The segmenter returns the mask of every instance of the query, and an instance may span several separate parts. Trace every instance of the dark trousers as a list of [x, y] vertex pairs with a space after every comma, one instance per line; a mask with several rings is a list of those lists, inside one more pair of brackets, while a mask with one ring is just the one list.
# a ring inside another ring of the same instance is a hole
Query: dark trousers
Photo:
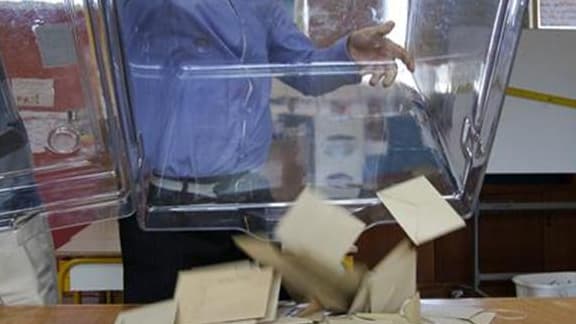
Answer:
[[[143, 231], [139, 226], [136, 217], [132, 216], [119, 221], [124, 271], [124, 302], [129, 304], [140, 303], [149, 303], [172, 298], [177, 280], [177, 274], [181, 270], [239, 260], [247, 258], [244, 253], [237, 248], [232, 240], [232, 236], [240, 233], [231, 231], [191, 232], [151, 232]], [[187, 201], [192, 202], [198, 202], [198, 198], [188, 193], [173, 192], [151, 187], [149, 201], [159, 205], [167, 202], [174, 203]], [[257, 193], [259, 200], [271, 199], [269, 191]], [[218, 217], [217, 213], [211, 212], [211, 217]], [[201, 199], [203, 203], [208, 202]]]

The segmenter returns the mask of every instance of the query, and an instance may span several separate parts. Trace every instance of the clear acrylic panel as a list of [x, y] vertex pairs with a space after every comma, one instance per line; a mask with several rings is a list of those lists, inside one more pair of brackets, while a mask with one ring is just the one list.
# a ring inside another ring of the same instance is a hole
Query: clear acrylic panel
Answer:
[[[110, 62], [102, 8], [96, 2], [63, 0], [62, 1], [0, 1], [0, 50], [6, 73], [4, 92], [11, 113], [11, 121], [17, 125], [16, 133], [21, 140], [17, 149], [9, 151], [0, 162], [0, 222], [7, 224], [14, 223], [19, 217], [40, 213], [48, 217], [50, 224], [54, 229], [106, 219], [127, 216], [133, 214], [135, 202], [132, 198], [135, 173], [132, 165], [135, 161], [137, 146], [129, 117], [118, 109], [122, 101], [116, 90], [114, 72]], [[15, 143], [2, 141], [1, 148]]]
[[[520, 32], [526, 0], [423, 0], [417, 1], [381, 0], [253, 1], [231, 0], [151, 0], [147, 1], [107, 0], [106, 14], [110, 38], [119, 37], [122, 55], [113, 55], [113, 61], [126, 67], [126, 83], [137, 132], [143, 147], [142, 199], [138, 214], [143, 227], [153, 230], [204, 230], [237, 229], [255, 232], [268, 232], [303, 189], [310, 186], [321, 192], [329, 202], [355, 209], [377, 206], [376, 192], [392, 184], [424, 174], [464, 218], [469, 216], [478, 195], [498, 122], [503, 96]], [[416, 70], [413, 74], [400, 62], [380, 57], [358, 60], [349, 53], [349, 35], [356, 30], [385, 23], [388, 19], [397, 23], [389, 38], [407, 49], [416, 58]], [[370, 87], [365, 76], [368, 71], [392, 71], [396, 65], [399, 73], [390, 88]], [[359, 213], [369, 223], [390, 221], [385, 211], [378, 209], [375, 213]]]

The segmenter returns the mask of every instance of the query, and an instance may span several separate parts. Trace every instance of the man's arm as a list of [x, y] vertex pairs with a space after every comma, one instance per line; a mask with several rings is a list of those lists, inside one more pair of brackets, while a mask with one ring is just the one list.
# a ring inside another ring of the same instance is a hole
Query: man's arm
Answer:
[[[402, 61], [410, 71], [414, 71], [415, 67], [414, 59], [405, 49], [386, 38], [387, 34], [391, 32], [394, 27], [394, 23], [390, 22], [377, 26], [365, 28], [353, 32], [348, 36], [342, 38], [330, 47], [322, 49], [317, 49], [310, 39], [302, 33], [286, 14], [285, 9], [275, 2], [271, 6], [270, 25], [269, 54], [271, 63], [287, 64], [292, 63], [331, 62], [391, 62], [391, 64], [376, 69], [372, 71], [364, 71], [365, 74], [372, 74], [370, 84], [374, 86], [381, 83], [385, 86], [389, 86], [395, 79], [397, 72], [397, 67], [394, 62], [396, 58]], [[309, 75], [303, 76], [282, 78], [283, 81], [305, 94], [310, 95], [320, 95], [347, 84], [353, 84], [360, 81], [360, 70], [359, 73], [342, 76], [315, 76]]]
[[[321, 62], [353, 62], [352, 58], [349, 54], [347, 49], [348, 37], [342, 38], [330, 47], [321, 49], [317, 48], [307, 36], [303, 34], [289, 17], [284, 7], [280, 5], [280, 1], [272, 1], [269, 19], [269, 59], [271, 63], [282, 64], [291, 64]], [[334, 90], [344, 85], [358, 83], [361, 79], [358, 73], [346, 75], [313, 75], [309, 74], [296, 76], [282, 77], [281, 80], [306, 95], [312, 95], [317, 96]]]

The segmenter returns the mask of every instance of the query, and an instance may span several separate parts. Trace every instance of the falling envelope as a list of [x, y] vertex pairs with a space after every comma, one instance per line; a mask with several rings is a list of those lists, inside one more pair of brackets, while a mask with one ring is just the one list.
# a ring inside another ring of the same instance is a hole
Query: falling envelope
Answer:
[[353, 216], [343, 208], [326, 204], [323, 200], [309, 189], [305, 189], [293, 206], [281, 220], [276, 229], [276, 234], [282, 244], [283, 248], [295, 255], [302, 255], [315, 260], [326, 267], [343, 270], [342, 263], [343, 259], [365, 227], [364, 223]]
[[459, 229], [465, 227], [465, 223], [460, 216], [444, 199], [441, 195], [425, 177], [419, 177], [394, 186], [393, 186], [378, 193], [379, 198], [403, 229], [415, 245], [420, 245]]
[[262, 268], [251, 266], [247, 266], [245, 262], [240, 262], [214, 266], [188, 271], [183, 271], [179, 273], [175, 295], [178, 305], [177, 323], [182, 324], [195, 324], [225, 322], [231, 322], [262, 319], [268, 315], [268, 309], [270, 294], [276, 290], [273, 288], [275, 279], [273, 270], [269, 268]]
[[370, 311], [374, 313], [398, 313], [407, 299], [408, 301], [416, 292], [416, 274], [417, 254], [416, 250], [410, 241], [406, 239], [398, 244], [372, 271], [369, 280], [369, 287]]
[[[348, 307], [348, 296], [336, 286], [333, 286], [330, 281], [327, 282], [325, 277], [317, 275], [317, 272], [307, 268], [298, 262], [295, 256], [281, 253], [275, 246], [268, 242], [261, 241], [252, 237], [244, 236], [233, 237], [236, 245], [257, 262], [272, 267], [281, 274], [285, 284], [293, 289], [299, 294], [315, 299], [326, 308], [339, 311], [345, 311]], [[347, 280], [345, 276], [341, 280]]]

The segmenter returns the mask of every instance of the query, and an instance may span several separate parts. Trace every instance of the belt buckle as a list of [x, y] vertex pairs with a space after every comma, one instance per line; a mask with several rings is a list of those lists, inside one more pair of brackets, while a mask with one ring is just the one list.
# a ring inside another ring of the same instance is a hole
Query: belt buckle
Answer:
[[253, 193], [253, 184], [251, 179], [247, 179], [245, 176], [241, 176], [239, 179], [235, 180], [234, 187], [234, 192], [237, 194], [241, 194], [243, 195], [238, 195], [239, 199], [244, 201], [250, 199], [250, 197]]
[[196, 181], [194, 181], [193, 184], [193, 189], [191, 193], [189, 187], [190, 183], [184, 183], [183, 186], [183, 190], [187, 190], [187, 192], [195, 195], [195, 200], [197, 200], [200, 192], [200, 184]]
[[214, 185], [209, 184], [211, 185], [202, 184], [197, 182], [192, 182], [194, 183], [187, 182], [186, 188], [186, 192], [193, 195], [194, 197], [193, 201], [202, 201], [206, 199], [206, 197], [213, 198], [217, 196], [215, 192], [214, 191]]

